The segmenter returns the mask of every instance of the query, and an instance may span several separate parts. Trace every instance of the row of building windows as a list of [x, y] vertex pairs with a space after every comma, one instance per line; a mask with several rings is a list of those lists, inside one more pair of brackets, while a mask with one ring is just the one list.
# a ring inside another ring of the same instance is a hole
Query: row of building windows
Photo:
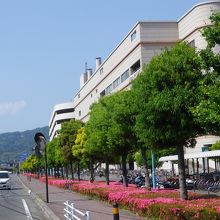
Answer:
[[[63, 123], [64, 122], [70, 121], [72, 119], [68, 118], [65, 118], [67, 119], [62, 119], [55, 121], [54, 125], [53, 123], [53, 127], [51, 131], [52, 132], [54, 130], [55, 126]], [[57, 134], [57, 130], [55, 133], [55, 137]], [[51, 129], [52, 124], [51, 122], [50, 129]]]
[[[140, 68], [140, 60], [136, 61], [130, 68], [130, 71], [129, 70], [129, 69], [128, 69], [117, 78], [112, 82], [114, 83], [112, 83], [100, 93], [100, 97], [102, 97], [109, 94], [115, 89], [122, 83], [127, 79], [128, 79], [130, 75], [131, 75], [138, 71]], [[80, 118], [82, 114], [81, 109], [78, 113], [78, 114]], [[91, 99], [93, 96], [92, 92], [90, 95]], [[96, 94], [98, 91], [98, 89], [96, 89]], [[128, 73], [130, 72], [130, 74]]]
[[70, 108], [68, 109], [64, 109], [58, 110], [55, 112], [51, 121], [51, 124], [49, 125], [50, 129], [52, 125], [55, 117], [56, 115], [68, 113], [72, 113], [76, 110], [74, 108]]
[[[131, 40], [131, 42], [135, 40], [137, 35], [136, 29], [130, 36]], [[100, 76], [103, 72], [103, 66], [100, 70]]]
[[100, 94], [101, 97], [105, 95], [108, 95], [109, 94], [122, 83], [127, 79], [129, 78], [130, 74], [133, 75], [131, 74], [133, 74], [140, 69], [140, 60], [139, 60], [133, 64], [130, 68], [130, 73], [129, 75], [129, 69], [128, 69], [119, 77], [110, 84], [106, 89], [104, 89], [106, 90], [101, 93]]

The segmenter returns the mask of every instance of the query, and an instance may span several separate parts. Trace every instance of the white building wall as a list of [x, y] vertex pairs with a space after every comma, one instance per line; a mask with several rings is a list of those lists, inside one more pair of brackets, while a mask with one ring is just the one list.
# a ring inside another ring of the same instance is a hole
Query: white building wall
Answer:
[[[202, 3], [195, 6], [181, 18], [177, 21], [168, 21], [154, 22], [142, 21], [137, 23], [107, 58], [99, 67], [94, 74], [93, 74], [76, 95], [74, 99], [75, 113], [76, 118], [84, 121], [84, 122], [88, 120], [89, 106], [100, 98], [100, 93], [104, 90], [125, 71], [131, 67], [136, 61], [140, 59], [141, 67], [150, 61], [152, 57], [161, 53], [164, 47], [170, 47], [175, 43], [181, 40], [184, 40], [190, 42], [195, 39], [195, 46], [198, 48], [204, 48], [206, 44], [200, 33], [201, 28], [209, 24], [210, 24], [209, 18], [211, 14], [211, 9], [219, 9], [220, 4], [215, 2], [213, 3]], [[130, 86], [131, 79], [135, 77], [132, 76], [112, 91], [115, 92], [126, 88]], [[131, 35], [136, 31], [136, 38], [131, 42]]]
[[211, 145], [215, 143], [219, 140], [220, 140], [220, 137], [219, 137], [212, 135], [204, 135], [206, 136], [202, 136], [197, 138], [196, 139], [197, 142], [195, 147], [193, 148], [187, 148], [185, 149], [185, 153], [191, 153], [198, 152], [202, 152], [202, 147], [204, 147], [204, 145]]
[[[77, 94], [74, 99], [75, 112], [76, 118], [84, 121], [84, 122], [88, 120], [89, 107], [93, 102], [97, 101], [100, 97], [100, 93], [104, 90], [116, 79], [122, 75], [125, 71], [129, 69], [130, 74], [130, 67], [136, 62], [140, 59], [140, 68], [142, 68], [142, 64], [144, 64], [150, 60], [155, 54], [160, 54], [164, 46], [171, 45], [178, 40], [177, 22], [139, 22], [132, 29], [125, 38], [116, 48], [93, 75], [85, 84]], [[134, 76], [131, 76], [111, 92], [115, 92], [129, 87], [130, 83]], [[136, 37], [132, 42], [131, 35], [136, 31]], [[102, 68], [103, 72], [99, 73]], [[169, 30], [166, 33], [166, 28]], [[154, 44], [151, 42], [154, 41]]]
[[168, 43], [162, 44], [161, 43], [155, 44], [146, 44], [146, 43], [142, 45], [141, 52], [142, 53], [141, 56], [143, 65], [149, 63], [152, 58], [153, 57], [160, 54], [166, 46], [168, 48], [172, 46], [175, 42], [172, 43]]
[[[201, 37], [200, 29], [210, 24], [209, 18], [213, 10], [220, 10], [220, 1], [209, 1], [211, 2], [202, 3], [195, 6], [177, 21], [162, 21], [158, 22], [148, 21], [142, 21], [137, 23], [128, 33], [125, 37], [106, 59], [88, 79], [84, 84], [82, 76], [80, 82], [80, 89], [74, 98], [73, 104], [75, 111], [73, 115], [76, 119], [79, 119], [85, 122], [89, 119], [89, 109], [92, 103], [96, 102], [100, 97], [100, 93], [104, 90], [117, 78], [128, 69], [138, 60], [140, 60], [140, 68], [150, 61], [152, 57], [161, 53], [164, 47], [171, 47], [176, 42], [184, 40], [188, 42], [195, 41], [195, 45], [198, 49], [203, 48], [206, 46], [205, 40]], [[113, 92], [125, 89], [130, 87], [131, 81], [137, 74], [134, 74], [112, 91]], [[50, 127], [54, 126], [56, 121], [55, 114], [55, 110], [63, 107], [58, 105], [54, 110], [50, 122]], [[131, 40], [132, 33], [136, 33], [135, 39]], [[52, 134], [54, 131], [50, 131]]]
[[57, 136], [57, 131], [61, 129], [61, 124], [55, 124], [53, 128], [53, 131], [52, 129], [49, 135], [50, 137], [50, 141], [55, 137]]
[[156, 43], [161, 43], [174, 42], [178, 41], [179, 37], [178, 36], [178, 25], [176, 21], [159, 21], [151, 22], [147, 21], [145, 22], [140, 22], [141, 32], [141, 37], [140, 35], [141, 42]]
[[202, 39], [200, 32], [202, 28], [207, 26], [211, 24], [210, 19], [209, 19], [212, 12], [216, 10], [220, 11], [220, 2], [218, 1], [208, 1], [210, 2], [201, 3], [197, 5], [195, 5], [192, 9], [179, 19], [178, 23], [179, 33], [179, 39], [182, 40], [190, 42], [193, 38], [192, 37], [196, 31], [196, 35], [195, 41], [196, 47], [200, 49], [205, 47], [206, 46], [206, 42]]
[[[56, 123], [62, 120], [69, 120], [75, 118], [74, 109], [74, 103], [72, 102], [66, 102], [68, 103], [63, 103], [55, 105], [49, 122], [49, 136], [51, 141], [55, 136], [56, 136], [57, 132], [61, 127], [61, 124], [58, 124]], [[63, 113], [56, 114], [60, 111], [63, 111]], [[67, 111], [69, 110], [73, 110], [71, 112]], [[65, 112], [66, 111], [68, 112]]]
[[[135, 26], [137, 33], [137, 38], [134, 42], [130, 43], [130, 34], [131, 30], [129, 33], [125, 38], [116, 48], [109, 56], [99, 67], [96, 71], [76, 95], [74, 99], [74, 100], [75, 106], [100, 83], [101, 83], [104, 78], [116, 68], [119, 63], [127, 56], [130, 51], [136, 47], [139, 42], [138, 38], [139, 34], [138, 35], [139, 29], [138, 25]], [[100, 73], [100, 71], [103, 67], [103, 73]], [[80, 98], [79, 99], [78, 94], [80, 94]], [[99, 93], [101, 92], [100, 90]]]
[[[196, 142], [197, 142], [194, 148], [185, 148], [185, 154], [195, 153], [202, 152], [202, 148], [208, 145], [210, 145], [215, 144], [218, 140], [219, 142], [220, 138], [219, 136], [209, 135], [204, 135], [206, 136], [201, 136], [196, 138]], [[165, 170], [172, 171], [172, 162], [170, 161], [166, 161], [168, 162], [163, 162], [162, 166], [160, 168]], [[203, 167], [203, 160], [202, 158], [198, 158], [199, 166], [199, 170], [198, 168], [199, 173], [203, 173], [204, 172]], [[210, 172], [213, 172], [215, 169], [215, 164], [214, 160], [210, 159], [209, 160], [209, 168]], [[192, 159], [189, 159], [189, 174], [192, 174], [193, 172], [192, 163]], [[174, 167], [175, 173], [178, 173], [178, 166], [176, 161], [174, 164]], [[207, 172], [207, 159], [205, 162], [206, 165], [205, 166]], [[195, 170], [196, 168], [196, 159], [194, 162]]]
[[[75, 105], [75, 112], [76, 118], [81, 119], [85, 122], [88, 118], [87, 116], [89, 112], [89, 108], [91, 104], [98, 100], [100, 97], [100, 93], [104, 90], [119, 77], [128, 69], [130, 68], [130, 66], [140, 59], [141, 52], [140, 47], [138, 47], [133, 51], [131, 52], [130, 56], [125, 58], [123, 62], [118, 64], [117, 68], [114, 69], [105, 76], [99, 84], [98, 83], [89, 91], [88, 89], [88, 93], [81, 99], [81, 102], [79, 98], [77, 101], [77, 105]], [[130, 83], [129, 78], [123, 82], [117, 87], [111, 92], [114, 92], [126, 88], [129, 84]], [[88, 86], [89, 86], [90, 81], [88, 83], [84, 88]], [[103, 64], [103, 68], [105, 68], [105, 64]], [[95, 80], [95, 77], [92, 79], [90, 80]], [[76, 96], [74, 100], [78, 99]], [[80, 110], [81, 111], [81, 115], [79, 115]], [[95, 74], [99, 75], [99, 72]], [[84, 90], [83, 93], [84, 95]]]
[[[215, 144], [219, 139], [220, 141], [220, 137], [212, 135], [206, 135], [204, 136], [203, 136], [196, 138], [197, 143], [196, 144], [195, 148], [186, 148], [185, 151], [187, 153], [202, 152], [202, 148], [206, 146], [204, 145], [210, 145]], [[201, 158], [198, 159], [199, 165], [199, 173], [203, 173], [204, 172], [203, 163], [205, 163], [205, 167], [206, 173], [208, 169], [207, 166], [207, 160], [202, 161], [204, 160]], [[210, 172], [214, 172], [215, 170], [215, 164], [214, 160], [210, 159], [209, 160], [209, 170]], [[192, 160], [189, 160], [189, 173], [193, 173], [192, 168]]]

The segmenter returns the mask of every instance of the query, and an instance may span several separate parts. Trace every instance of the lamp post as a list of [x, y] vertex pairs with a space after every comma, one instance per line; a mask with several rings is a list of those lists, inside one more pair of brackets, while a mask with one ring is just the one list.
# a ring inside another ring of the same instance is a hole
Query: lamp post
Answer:
[[47, 162], [47, 154], [46, 145], [46, 141], [45, 136], [41, 133], [39, 132], [35, 134], [34, 139], [37, 145], [35, 149], [36, 154], [39, 158], [41, 155], [41, 151], [43, 152], [44, 150], [45, 162], [45, 170], [46, 186], [46, 202], [49, 203], [48, 185], [48, 176], [47, 167], [48, 169]]
[[153, 189], [157, 188], [156, 187], [156, 183], [155, 168], [155, 160], [153, 147], [151, 147], [151, 155], [152, 169], [152, 179]]

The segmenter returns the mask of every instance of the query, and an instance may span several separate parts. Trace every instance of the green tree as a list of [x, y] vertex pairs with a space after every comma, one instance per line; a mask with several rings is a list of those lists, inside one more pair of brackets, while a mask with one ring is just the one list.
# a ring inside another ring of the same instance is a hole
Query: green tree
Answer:
[[[60, 166], [62, 168], [66, 165], [66, 161], [64, 155], [62, 151], [62, 146], [60, 144], [59, 136], [55, 138], [54, 148], [55, 146], [54, 153], [54, 157], [56, 165], [56, 167], [55, 167], [58, 174], [59, 174], [59, 170]], [[63, 169], [61, 169], [62, 173], [62, 178], [64, 178], [63, 171]]]
[[137, 150], [138, 144], [136, 135], [134, 131], [135, 117], [134, 112], [132, 107], [131, 109], [131, 103], [133, 102], [132, 98], [131, 91], [122, 91], [113, 94], [105, 99], [105, 104], [107, 111], [111, 114], [108, 120], [110, 126], [108, 129], [107, 140], [108, 138], [108, 143], [114, 150], [114, 155], [120, 155], [121, 158], [122, 168], [123, 183], [126, 187], [128, 185], [127, 180], [127, 170], [126, 166], [127, 158], [130, 153], [134, 153]]
[[38, 166], [38, 160], [35, 154], [31, 154], [33, 155], [28, 156], [26, 160], [21, 164], [20, 169], [26, 171], [31, 172], [35, 172]]
[[[105, 168], [106, 176], [106, 180], [107, 186], [109, 183], [109, 164], [114, 161], [115, 156], [114, 152], [114, 148], [109, 144], [108, 139], [108, 135], [111, 125], [110, 119], [111, 113], [108, 108], [109, 108], [106, 103], [107, 99], [109, 99], [109, 97], [104, 97], [96, 103], [91, 106], [90, 117], [88, 123], [86, 123], [85, 127], [85, 131], [87, 139], [86, 144], [86, 151], [92, 161], [91, 165], [92, 166], [93, 162], [96, 161], [107, 164], [106, 165], [106, 170]], [[91, 171], [92, 171], [92, 167], [91, 166]]]
[[55, 137], [52, 141], [48, 142], [46, 147], [47, 149], [47, 153], [48, 167], [54, 167], [56, 166], [55, 153], [55, 148], [57, 143], [57, 139]]
[[211, 146], [211, 150], [220, 150], [220, 140], [218, 141], [214, 144]]
[[192, 111], [198, 121], [204, 128], [207, 132], [208, 133], [210, 133], [218, 135], [220, 134], [220, 107], [219, 109], [220, 103], [220, 95], [219, 91], [220, 85], [220, 77], [219, 73], [213, 72], [212, 73], [208, 73], [200, 83], [199, 85], [200, 95], [200, 101], [196, 107], [192, 108]]
[[211, 17], [212, 26], [205, 28], [202, 33], [207, 41], [207, 47], [203, 50], [200, 51], [200, 55], [202, 59], [203, 66], [205, 73], [205, 77], [201, 81], [199, 85], [200, 95], [200, 101], [198, 105], [194, 108], [192, 108], [192, 112], [200, 123], [206, 130], [207, 132], [219, 135], [220, 133], [220, 95], [219, 91], [220, 85], [220, 53], [214, 53], [215, 47], [220, 45], [220, 12], [217, 13], [213, 13]]
[[71, 173], [73, 179], [73, 167], [72, 165], [74, 161], [74, 158], [72, 152], [72, 147], [75, 143], [75, 141], [78, 129], [82, 127], [83, 125], [83, 123], [81, 121], [73, 119], [70, 120], [70, 121], [62, 123], [61, 128], [59, 132], [59, 144], [62, 148], [61, 147], [61, 151], [63, 155], [66, 166], [66, 175], [68, 179], [68, 164], [69, 164], [71, 168]]
[[55, 170], [55, 177], [58, 172], [59, 168], [60, 167], [64, 165], [64, 159], [61, 155], [61, 147], [59, 145], [59, 141], [57, 136], [56, 138], [54, 138], [49, 142], [47, 144], [47, 153], [48, 167], [53, 167]]
[[[174, 148], [160, 149], [156, 148], [154, 154], [155, 152], [155, 167], [157, 167], [161, 166], [161, 162], [159, 162], [159, 158], [163, 156], [173, 155], [176, 154], [176, 149]], [[138, 166], [143, 166], [143, 161], [142, 156], [140, 151], [139, 151], [135, 153], [135, 160]], [[147, 165], [151, 170], [152, 168], [151, 155], [150, 151], [147, 151], [146, 154], [147, 161], [148, 165]]]
[[206, 70], [210, 71], [214, 70], [214, 72], [216, 72], [220, 73], [220, 54], [218, 53], [216, 53], [215, 47], [217, 46], [215, 45], [220, 45], [220, 12], [214, 12], [210, 17], [211, 23], [212, 25], [208, 27], [206, 27], [202, 30], [202, 34], [205, 39], [206, 39], [207, 43], [207, 47], [204, 49], [200, 51], [200, 56], [202, 57], [203, 63], [203, 68]]
[[80, 164], [83, 165], [88, 164], [88, 160], [89, 160], [85, 150], [86, 136], [85, 131], [85, 127], [81, 127], [77, 132], [77, 137], [76, 135], [75, 143], [72, 147], [72, 153], [74, 157], [77, 161], [77, 170], [78, 180], [80, 180]]
[[189, 109], [197, 103], [197, 92], [198, 81], [202, 78], [200, 60], [195, 50], [183, 43], [175, 45], [171, 50], [167, 49], [162, 52], [162, 54], [152, 59], [150, 63], [146, 66], [144, 70], [137, 78], [134, 82], [132, 89], [136, 95], [134, 99], [135, 105], [137, 106], [136, 131], [141, 141], [145, 143], [146, 146], [155, 148], [158, 147], [160, 148], [172, 146], [176, 148], [178, 155], [179, 180], [180, 184], [180, 195], [181, 199], [188, 199], [185, 178], [185, 174], [184, 153], [183, 148], [189, 146], [193, 146], [195, 143], [194, 137], [198, 135], [200, 128], [194, 120], [192, 115]]

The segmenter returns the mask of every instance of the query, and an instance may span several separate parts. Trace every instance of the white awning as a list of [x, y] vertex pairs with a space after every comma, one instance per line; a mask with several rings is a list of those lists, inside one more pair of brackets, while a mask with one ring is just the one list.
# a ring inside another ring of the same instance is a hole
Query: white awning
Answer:
[[[216, 157], [220, 157], [220, 150], [215, 150], [213, 151], [197, 152], [184, 154], [184, 158], [186, 159], [205, 158]], [[169, 155], [171, 156], [166, 156], [159, 158], [159, 162], [170, 161], [174, 161], [178, 160], [178, 156], [176, 155]]]
[[178, 155], [169, 155], [171, 156], [166, 156], [159, 158], [159, 162], [171, 161], [175, 161], [178, 160]]

